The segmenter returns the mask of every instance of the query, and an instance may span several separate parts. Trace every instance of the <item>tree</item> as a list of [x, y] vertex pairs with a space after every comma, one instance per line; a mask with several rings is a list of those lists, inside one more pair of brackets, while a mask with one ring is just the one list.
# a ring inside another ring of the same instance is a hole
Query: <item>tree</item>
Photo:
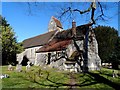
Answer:
[[[1, 60], [2, 62], [2, 34], [1, 33], [2, 33], [0, 29], [0, 66], [2, 64]], [[2, 23], [1, 17], [0, 16], [0, 26]]]
[[16, 36], [15, 38], [15, 33], [10, 25], [11, 24], [8, 24], [6, 20], [4, 20], [6, 19], [1, 17], [3, 16], [0, 16], [2, 19], [2, 25], [0, 25], [0, 31], [2, 35], [1, 40], [2, 38], [2, 62], [3, 66], [5, 64], [15, 64], [16, 62], [16, 53], [20, 53], [23, 49], [21, 43], [17, 43]]
[[[118, 53], [119, 55], [119, 48], [120, 50], [119, 42], [120, 44], [118, 37], [118, 31], [115, 29], [111, 27], [107, 26], [97, 26], [99, 27], [95, 27], [95, 31], [97, 42], [98, 40], [98, 49], [100, 57], [102, 60], [102, 62], [114, 62], [115, 61], [115, 55], [116, 57]], [[112, 59], [113, 57], [114, 59]]]
[[118, 69], [118, 65], [120, 65], [120, 37], [118, 37], [117, 42], [115, 46], [115, 50], [114, 50], [109, 58], [112, 63], [112, 65], [114, 69]]

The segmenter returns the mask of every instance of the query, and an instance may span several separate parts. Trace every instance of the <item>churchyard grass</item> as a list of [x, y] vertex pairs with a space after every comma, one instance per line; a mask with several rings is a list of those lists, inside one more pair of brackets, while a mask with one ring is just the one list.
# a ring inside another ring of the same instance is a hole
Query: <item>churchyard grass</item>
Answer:
[[[102, 68], [101, 71], [92, 71], [88, 73], [84, 74], [75, 74], [76, 79], [77, 77], [76, 81], [77, 79], [76, 83], [80, 85], [76, 88], [94, 88], [98, 90], [101, 89], [99, 90], [104, 89], [104, 90], [109, 89], [116, 90], [117, 87], [117, 89], [120, 88], [120, 76], [113, 78], [113, 74], [112, 76], [113, 69]], [[118, 73], [118, 70], [115, 70], [115, 73]]]
[[[21, 72], [12, 71], [8, 71], [7, 68], [9, 66], [2, 66], [2, 72], [3, 74], [7, 74], [11, 77], [7, 78], [3, 78], [2, 81], [2, 88], [69, 88], [71, 84], [70, 83], [70, 73], [63, 71], [59, 71], [58, 69], [47, 67], [46, 68], [40, 67], [40, 68], [36, 66], [32, 66], [30, 71], [26, 71], [25, 69], [27, 68], [24, 66], [22, 66], [23, 71]], [[120, 76], [113, 78], [112, 75], [112, 71], [114, 70], [110, 69], [102, 68], [101, 71], [94, 71], [87, 73], [79, 73], [71, 74], [74, 76], [75, 84], [75, 88], [86, 88], [105, 89], [103, 90], [110, 89], [114, 90], [117, 89], [115, 88], [120, 86]], [[116, 71], [117, 73], [117, 70]]]
[[[22, 72], [16, 72], [15, 70], [13, 71], [8, 71], [7, 68], [9, 66], [2, 66], [2, 72], [3, 74], [7, 74], [11, 77], [2, 79], [2, 88], [45, 88], [45, 87], [47, 88], [58, 87], [58, 84], [56, 83], [68, 83], [69, 81], [69, 79], [66, 72], [58, 72], [58, 70], [56, 69], [51, 69], [47, 67], [45, 71], [45, 69], [43, 70], [40, 68], [36, 66], [32, 66], [30, 71], [26, 71], [25, 68], [27, 67], [23, 66], [22, 65], [22, 70], [23, 68]], [[63, 88], [68, 86], [64, 86], [59, 84], [60, 88]]]

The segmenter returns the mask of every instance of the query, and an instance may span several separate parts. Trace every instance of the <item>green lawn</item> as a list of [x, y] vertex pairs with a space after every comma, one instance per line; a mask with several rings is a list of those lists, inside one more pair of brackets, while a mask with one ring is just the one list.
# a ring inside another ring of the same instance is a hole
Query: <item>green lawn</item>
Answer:
[[[2, 72], [3, 74], [7, 74], [11, 77], [10, 78], [6, 78], [2, 79], [2, 88], [69, 88], [71, 86], [70, 81], [70, 73], [64, 71], [60, 71], [56, 69], [53, 69], [49, 67], [46, 68], [48, 69], [44, 69], [40, 67], [34, 66], [31, 67], [31, 71], [27, 72], [25, 71], [25, 67], [23, 67], [23, 71], [22, 72], [10, 71], [7, 70], [7, 66], [2, 66]], [[99, 90], [100, 89], [110, 89], [114, 90], [120, 88], [120, 76], [115, 78], [112, 77], [112, 70], [110, 69], [106, 69], [104, 68], [100, 71], [102, 72], [96, 71], [90, 72], [85, 74], [81, 73], [79, 73], [71, 74], [74, 76], [75, 84], [72, 86], [75, 86], [75, 88], [94, 88]]]
[[[102, 68], [101, 71], [94, 71], [84, 74], [77, 74], [75, 75], [77, 79], [78, 88], [95, 88], [99, 90], [100, 88], [101, 90], [101, 88], [106, 90], [107, 89], [113, 89], [111, 90], [116, 89], [120, 90], [118, 89], [120, 89], [120, 76], [115, 78], [112, 77], [112, 71], [114, 70], [111, 69]], [[118, 72], [118, 70], [116, 70], [114, 71]]]
[[10, 71], [7, 70], [7, 66], [3, 66], [2, 68], [2, 72], [3, 74], [7, 74], [10, 75], [10, 78], [6, 78], [2, 79], [2, 87], [5, 88], [46, 88], [44, 87], [49, 88], [57, 87], [59, 86], [59, 88], [64, 88], [68, 86], [59, 85], [56, 83], [68, 83], [69, 81], [69, 75], [68, 77], [67, 72], [58, 72], [58, 70], [56, 69], [52, 69], [48, 68], [47, 70], [41, 70], [41, 68], [39, 67], [32, 66], [31, 71], [27, 72], [25, 71], [25, 67], [23, 67], [23, 71], [22, 72]]

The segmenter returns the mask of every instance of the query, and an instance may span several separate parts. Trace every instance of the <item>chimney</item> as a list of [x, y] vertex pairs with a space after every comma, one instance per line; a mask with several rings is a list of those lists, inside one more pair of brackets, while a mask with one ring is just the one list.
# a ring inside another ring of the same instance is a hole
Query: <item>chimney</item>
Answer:
[[76, 36], [76, 23], [73, 19], [72, 24], [72, 36]]

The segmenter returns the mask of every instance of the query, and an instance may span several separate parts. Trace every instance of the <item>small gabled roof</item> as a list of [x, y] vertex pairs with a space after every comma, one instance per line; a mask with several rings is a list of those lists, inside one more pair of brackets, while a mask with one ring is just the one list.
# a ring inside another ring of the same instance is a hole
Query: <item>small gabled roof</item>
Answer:
[[50, 43], [44, 46], [38, 50], [37, 49], [36, 53], [43, 52], [49, 52], [56, 51], [60, 51], [64, 49], [66, 49], [66, 48], [71, 42], [71, 40], [65, 40], [61, 41], [57, 42], [58, 41], [53, 41]]
[[53, 16], [52, 17], [52, 18], [55, 22], [58, 28], [59, 27], [63, 29], [61, 22], [56, 18]]
[[50, 39], [55, 33], [57, 30], [49, 32], [48, 32], [44, 34], [40, 35], [27, 39], [23, 41], [23, 46], [24, 48], [28, 48], [32, 47], [41, 46], [47, 44]]

